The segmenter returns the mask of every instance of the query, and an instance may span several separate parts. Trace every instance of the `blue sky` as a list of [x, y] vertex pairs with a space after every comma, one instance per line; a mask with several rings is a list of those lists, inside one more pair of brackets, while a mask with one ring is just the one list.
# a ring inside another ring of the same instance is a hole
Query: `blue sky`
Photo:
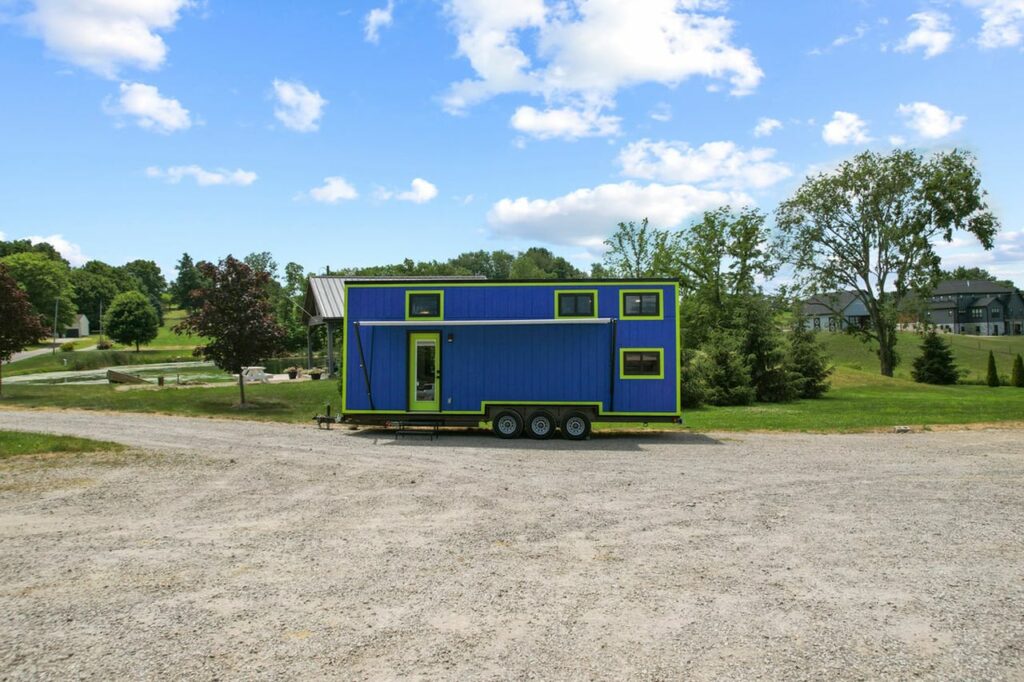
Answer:
[[941, 248], [948, 264], [979, 265], [1024, 285], [1024, 194], [1020, 190], [1021, 127], [1024, 104], [1024, 0], [777, 0], [578, 0], [560, 3], [537, 0], [413, 0], [293, 3], [216, 0], [0, 0], [0, 77], [5, 84], [0, 116], [0, 231], [7, 239], [29, 237], [52, 240], [74, 264], [93, 257], [116, 264], [137, 258], [155, 259], [168, 272], [183, 250], [205, 260], [269, 249], [281, 264], [294, 260], [312, 269], [447, 257], [466, 250], [546, 246], [587, 268], [618, 221], [649, 217], [656, 226], [677, 227], [723, 202], [752, 203], [770, 212], [807, 175], [867, 148], [884, 151], [897, 145], [929, 151], [961, 146], [977, 154], [985, 186], [1004, 227], [994, 250], [986, 254], [965, 239]]

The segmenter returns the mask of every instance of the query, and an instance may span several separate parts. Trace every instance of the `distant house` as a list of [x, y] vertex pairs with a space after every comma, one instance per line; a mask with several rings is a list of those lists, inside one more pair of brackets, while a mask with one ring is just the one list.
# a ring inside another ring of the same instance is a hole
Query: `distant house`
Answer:
[[[907, 311], [901, 319], [900, 328], [906, 330], [921, 327], [921, 314], [927, 323], [946, 333], [994, 336], [1007, 335], [1022, 335], [1024, 331], [1024, 297], [1019, 290], [984, 280], [948, 280], [939, 283], [922, 306], [913, 300], [904, 305]], [[807, 328], [817, 330], [842, 331], [854, 325], [861, 326], [868, 324], [867, 310], [857, 292], [837, 292], [830, 294], [822, 294], [808, 299], [803, 307]]]
[[88, 318], [83, 314], [76, 314], [72, 324], [65, 329], [64, 336], [70, 338], [78, 338], [88, 336], [90, 332], [90, 324]]

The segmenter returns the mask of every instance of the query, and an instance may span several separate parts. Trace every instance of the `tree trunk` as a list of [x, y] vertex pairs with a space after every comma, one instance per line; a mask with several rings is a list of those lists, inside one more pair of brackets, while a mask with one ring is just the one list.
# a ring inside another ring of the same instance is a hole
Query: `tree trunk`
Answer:
[[0, 360], [0, 397], [2, 397], [2, 368], [3, 364], [2, 360]]
[[139, 352], [140, 350], [140, 346], [138, 341], [137, 340], [135, 344], [136, 346], [136, 352]]
[[242, 371], [240, 369], [239, 374], [240, 402], [240, 405], [246, 405], [244, 380]]
[[896, 356], [895, 349], [896, 337], [894, 333], [890, 334], [888, 330], [884, 330], [879, 329], [878, 340], [879, 345], [878, 354], [880, 362], [880, 371], [883, 376], [893, 377], [896, 364]]

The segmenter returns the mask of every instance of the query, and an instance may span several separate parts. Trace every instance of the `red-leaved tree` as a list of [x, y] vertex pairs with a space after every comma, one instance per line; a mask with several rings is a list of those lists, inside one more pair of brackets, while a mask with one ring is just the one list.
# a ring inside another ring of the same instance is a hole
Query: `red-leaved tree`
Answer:
[[2, 395], [2, 366], [16, 353], [47, 335], [48, 331], [39, 315], [34, 310], [26, 294], [8, 272], [6, 266], [0, 263], [0, 395]]
[[254, 270], [243, 262], [229, 256], [216, 265], [201, 261], [197, 266], [206, 285], [197, 291], [195, 298], [204, 302], [174, 328], [174, 332], [199, 335], [208, 338], [209, 342], [195, 349], [194, 354], [213, 361], [218, 368], [239, 375], [240, 403], [245, 406], [245, 385], [241, 373], [243, 368], [254, 364], [281, 351], [286, 333], [274, 320], [267, 292], [268, 274]]

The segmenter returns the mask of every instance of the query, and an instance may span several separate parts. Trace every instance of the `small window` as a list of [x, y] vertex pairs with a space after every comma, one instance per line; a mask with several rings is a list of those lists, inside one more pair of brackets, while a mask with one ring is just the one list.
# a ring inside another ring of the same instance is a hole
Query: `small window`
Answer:
[[430, 292], [407, 292], [406, 300], [407, 302], [406, 319], [413, 320], [417, 319], [426, 320], [438, 320], [443, 319], [443, 296], [442, 292], [436, 291]]
[[648, 348], [650, 349], [622, 349], [620, 359], [620, 379], [664, 379], [664, 364], [663, 359], [664, 353], [663, 349]]
[[662, 304], [662, 295], [660, 291], [623, 291], [622, 296], [622, 303], [620, 313], [620, 318], [650, 318], [663, 319]]
[[556, 318], [577, 317], [596, 317], [596, 292], [590, 291], [584, 292], [556, 292]]

